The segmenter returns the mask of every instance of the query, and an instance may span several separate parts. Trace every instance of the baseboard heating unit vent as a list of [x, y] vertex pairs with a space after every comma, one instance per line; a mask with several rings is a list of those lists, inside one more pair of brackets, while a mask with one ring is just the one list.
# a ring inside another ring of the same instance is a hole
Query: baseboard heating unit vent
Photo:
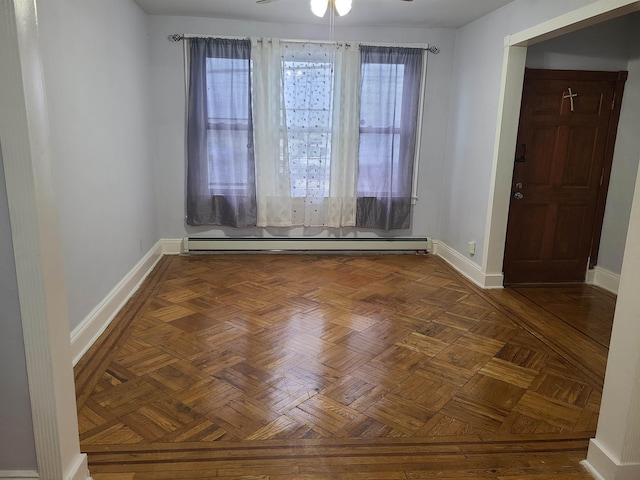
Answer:
[[425, 238], [330, 238], [210, 238], [186, 237], [183, 246], [185, 252], [245, 251], [366, 251], [370, 252], [385, 251], [411, 251], [428, 252], [432, 251], [430, 239]]

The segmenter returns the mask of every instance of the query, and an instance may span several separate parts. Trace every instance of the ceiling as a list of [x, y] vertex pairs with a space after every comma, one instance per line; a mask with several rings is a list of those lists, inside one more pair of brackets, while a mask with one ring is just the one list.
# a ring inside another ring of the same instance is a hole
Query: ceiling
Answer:
[[[353, 9], [347, 16], [336, 18], [336, 26], [382, 26], [436, 28], [459, 27], [485, 15], [509, 3], [514, 0], [415, 0], [411, 2], [396, 0], [353, 0]], [[328, 23], [328, 14], [322, 20], [312, 14], [309, 7], [309, 0], [280, 0], [265, 4], [256, 4], [255, 0], [134, 0], [147, 14], [158, 15], [199, 16], [254, 21], [298, 23]]]

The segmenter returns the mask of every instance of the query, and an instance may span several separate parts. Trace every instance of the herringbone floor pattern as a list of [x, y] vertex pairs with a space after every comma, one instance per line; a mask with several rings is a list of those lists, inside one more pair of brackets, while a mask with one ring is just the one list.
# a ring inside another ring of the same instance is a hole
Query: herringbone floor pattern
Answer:
[[[494, 473], [474, 459], [464, 471], [485, 472], [482, 478], [495, 478], [518, 465], [522, 472], [576, 475], [561, 478], [586, 478], [576, 462], [595, 432], [615, 298], [590, 287], [578, 286], [559, 289], [509, 289], [487, 293], [473, 287], [439, 259], [429, 256], [214, 255], [165, 257], [147, 281], [76, 368], [81, 444], [88, 453], [92, 473], [137, 472], [134, 478], [343, 478], [425, 478], [418, 474], [443, 467], [438, 458], [455, 462], [483, 452], [485, 461], [501, 453], [512, 455], [506, 464], [494, 459]], [[365, 453], [377, 469], [352, 468]], [[328, 468], [318, 457], [339, 459], [337, 469]], [[300, 470], [309, 451], [316, 467]], [[266, 459], [258, 470], [246, 466], [260, 457]], [[374, 461], [384, 456], [392, 471]], [[553, 459], [562, 451], [567, 451], [562, 461]]]

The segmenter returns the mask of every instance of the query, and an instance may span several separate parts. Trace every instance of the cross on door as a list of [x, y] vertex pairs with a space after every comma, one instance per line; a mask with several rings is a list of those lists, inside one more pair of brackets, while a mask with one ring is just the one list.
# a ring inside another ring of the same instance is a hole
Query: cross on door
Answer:
[[568, 94], [564, 94], [563, 92], [563, 99], [569, 98], [570, 102], [570, 106], [572, 113], [574, 110], [574, 97], [577, 97], [578, 94], [577, 93], [573, 93], [571, 88], [568, 88]]

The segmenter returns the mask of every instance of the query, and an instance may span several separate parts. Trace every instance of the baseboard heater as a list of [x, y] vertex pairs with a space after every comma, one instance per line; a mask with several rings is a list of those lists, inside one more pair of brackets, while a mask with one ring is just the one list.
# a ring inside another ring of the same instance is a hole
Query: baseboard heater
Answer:
[[188, 237], [184, 239], [183, 248], [184, 252], [247, 251], [366, 251], [370, 252], [397, 251], [409, 251], [432, 252], [430, 238], [283, 238], [214, 238]]

